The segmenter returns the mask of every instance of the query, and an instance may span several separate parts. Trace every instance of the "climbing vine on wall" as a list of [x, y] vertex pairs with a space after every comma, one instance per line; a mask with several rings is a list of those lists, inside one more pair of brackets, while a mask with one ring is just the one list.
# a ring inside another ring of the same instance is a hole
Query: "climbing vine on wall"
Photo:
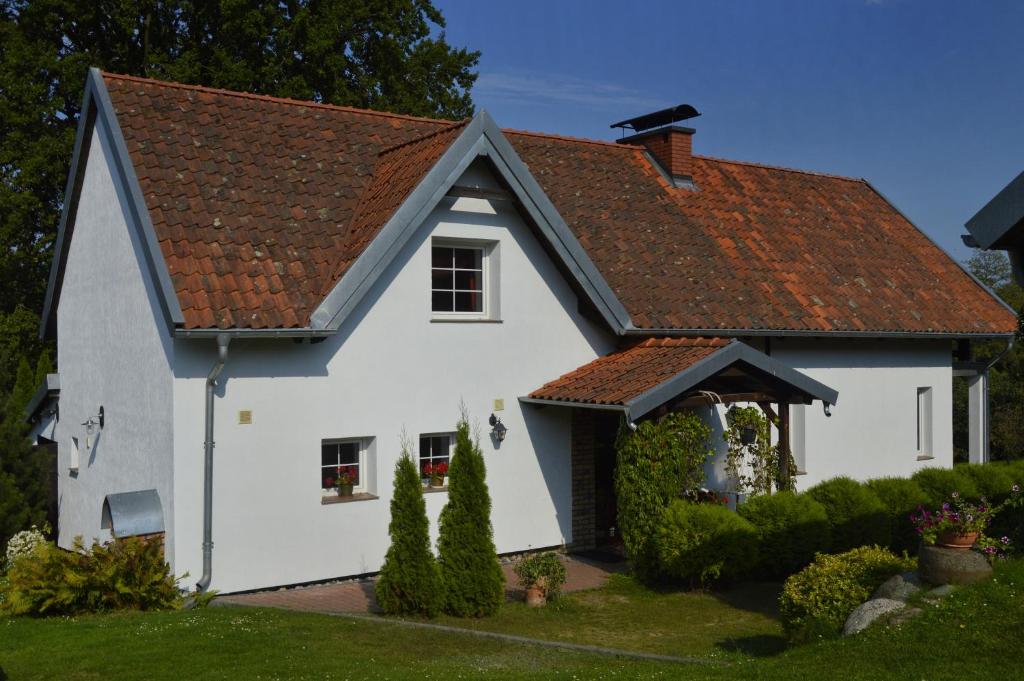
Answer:
[[[771, 494], [775, 487], [793, 489], [792, 475], [785, 484], [780, 479], [779, 448], [771, 442], [771, 421], [756, 407], [734, 407], [726, 413], [727, 427], [723, 433], [727, 446], [726, 472], [736, 485], [736, 491], [752, 495]], [[789, 471], [796, 471], [795, 464], [790, 454]]]

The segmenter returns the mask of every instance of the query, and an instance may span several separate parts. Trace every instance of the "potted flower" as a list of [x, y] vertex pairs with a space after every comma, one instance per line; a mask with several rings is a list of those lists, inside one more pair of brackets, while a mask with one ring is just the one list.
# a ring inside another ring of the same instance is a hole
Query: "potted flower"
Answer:
[[990, 548], [991, 542], [985, 537], [984, 533], [994, 516], [1008, 505], [1016, 505], [1020, 500], [1020, 487], [1014, 484], [1010, 497], [1000, 504], [993, 506], [982, 496], [978, 504], [973, 504], [962, 498], [958, 492], [954, 491], [951, 496], [951, 501], [943, 504], [941, 509], [931, 513], [919, 506], [919, 514], [912, 514], [910, 518], [925, 544], [963, 550], [967, 550], [978, 544], [989, 553], [995, 553]]
[[429, 486], [433, 488], [440, 488], [444, 487], [445, 480], [448, 470], [448, 466], [447, 462], [439, 462], [434, 464], [427, 463], [423, 468], [423, 475], [429, 479]]
[[566, 578], [566, 568], [555, 552], [538, 553], [522, 557], [516, 564], [514, 570], [525, 593], [527, 605], [531, 607], [541, 607], [550, 599], [556, 598]]
[[350, 497], [353, 493], [353, 488], [358, 476], [358, 472], [355, 466], [339, 466], [337, 469], [337, 476], [335, 480], [339, 497]]

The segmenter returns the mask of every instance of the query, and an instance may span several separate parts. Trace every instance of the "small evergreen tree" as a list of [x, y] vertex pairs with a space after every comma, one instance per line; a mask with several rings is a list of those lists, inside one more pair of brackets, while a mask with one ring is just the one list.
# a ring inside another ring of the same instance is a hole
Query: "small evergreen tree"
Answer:
[[439, 612], [444, 597], [438, 566], [430, 547], [429, 524], [423, 497], [420, 475], [407, 446], [403, 446], [402, 454], [396, 464], [389, 530], [391, 542], [375, 588], [378, 603], [387, 614], [421, 614], [433, 617]]
[[445, 594], [445, 611], [453, 615], [479, 617], [493, 614], [503, 601], [505, 578], [497, 558], [490, 518], [491, 502], [485, 478], [486, 474], [483, 456], [478, 444], [471, 439], [467, 420], [464, 415], [458, 423], [456, 445], [449, 467], [448, 501], [440, 516], [440, 533], [438, 544], [442, 581]]

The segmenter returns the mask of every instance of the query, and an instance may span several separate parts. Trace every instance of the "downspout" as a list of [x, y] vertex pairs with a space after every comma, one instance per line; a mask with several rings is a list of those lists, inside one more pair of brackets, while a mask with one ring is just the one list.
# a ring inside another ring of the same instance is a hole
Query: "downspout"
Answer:
[[203, 521], [203, 574], [196, 586], [197, 591], [204, 592], [209, 586], [212, 574], [212, 552], [213, 548], [212, 533], [213, 469], [214, 435], [214, 402], [216, 382], [226, 363], [230, 338], [229, 334], [218, 334], [217, 339], [218, 357], [206, 380], [205, 411], [204, 476]]

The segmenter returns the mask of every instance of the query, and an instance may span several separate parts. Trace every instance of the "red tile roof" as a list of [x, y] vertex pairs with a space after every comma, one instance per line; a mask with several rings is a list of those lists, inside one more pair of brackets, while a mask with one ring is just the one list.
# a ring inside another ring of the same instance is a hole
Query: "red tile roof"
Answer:
[[[982, 289], [864, 181], [702, 157], [693, 160], [697, 193], [669, 186], [640, 149], [613, 144], [507, 130], [507, 137], [628, 311], [635, 325], [642, 328], [977, 333], [1012, 333], [1015, 317]], [[463, 124], [208, 89], [104, 74], [188, 328], [285, 328], [307, 326], [312, 311], [459, 133]]]
[[649, 338], [632, 347], [599, 358], [543, 386], [530, 394], [529, 398], [604, 405], [622, 405], [645, 392], [660, 385], [728, 345], [729, 341], [717, 338]]

